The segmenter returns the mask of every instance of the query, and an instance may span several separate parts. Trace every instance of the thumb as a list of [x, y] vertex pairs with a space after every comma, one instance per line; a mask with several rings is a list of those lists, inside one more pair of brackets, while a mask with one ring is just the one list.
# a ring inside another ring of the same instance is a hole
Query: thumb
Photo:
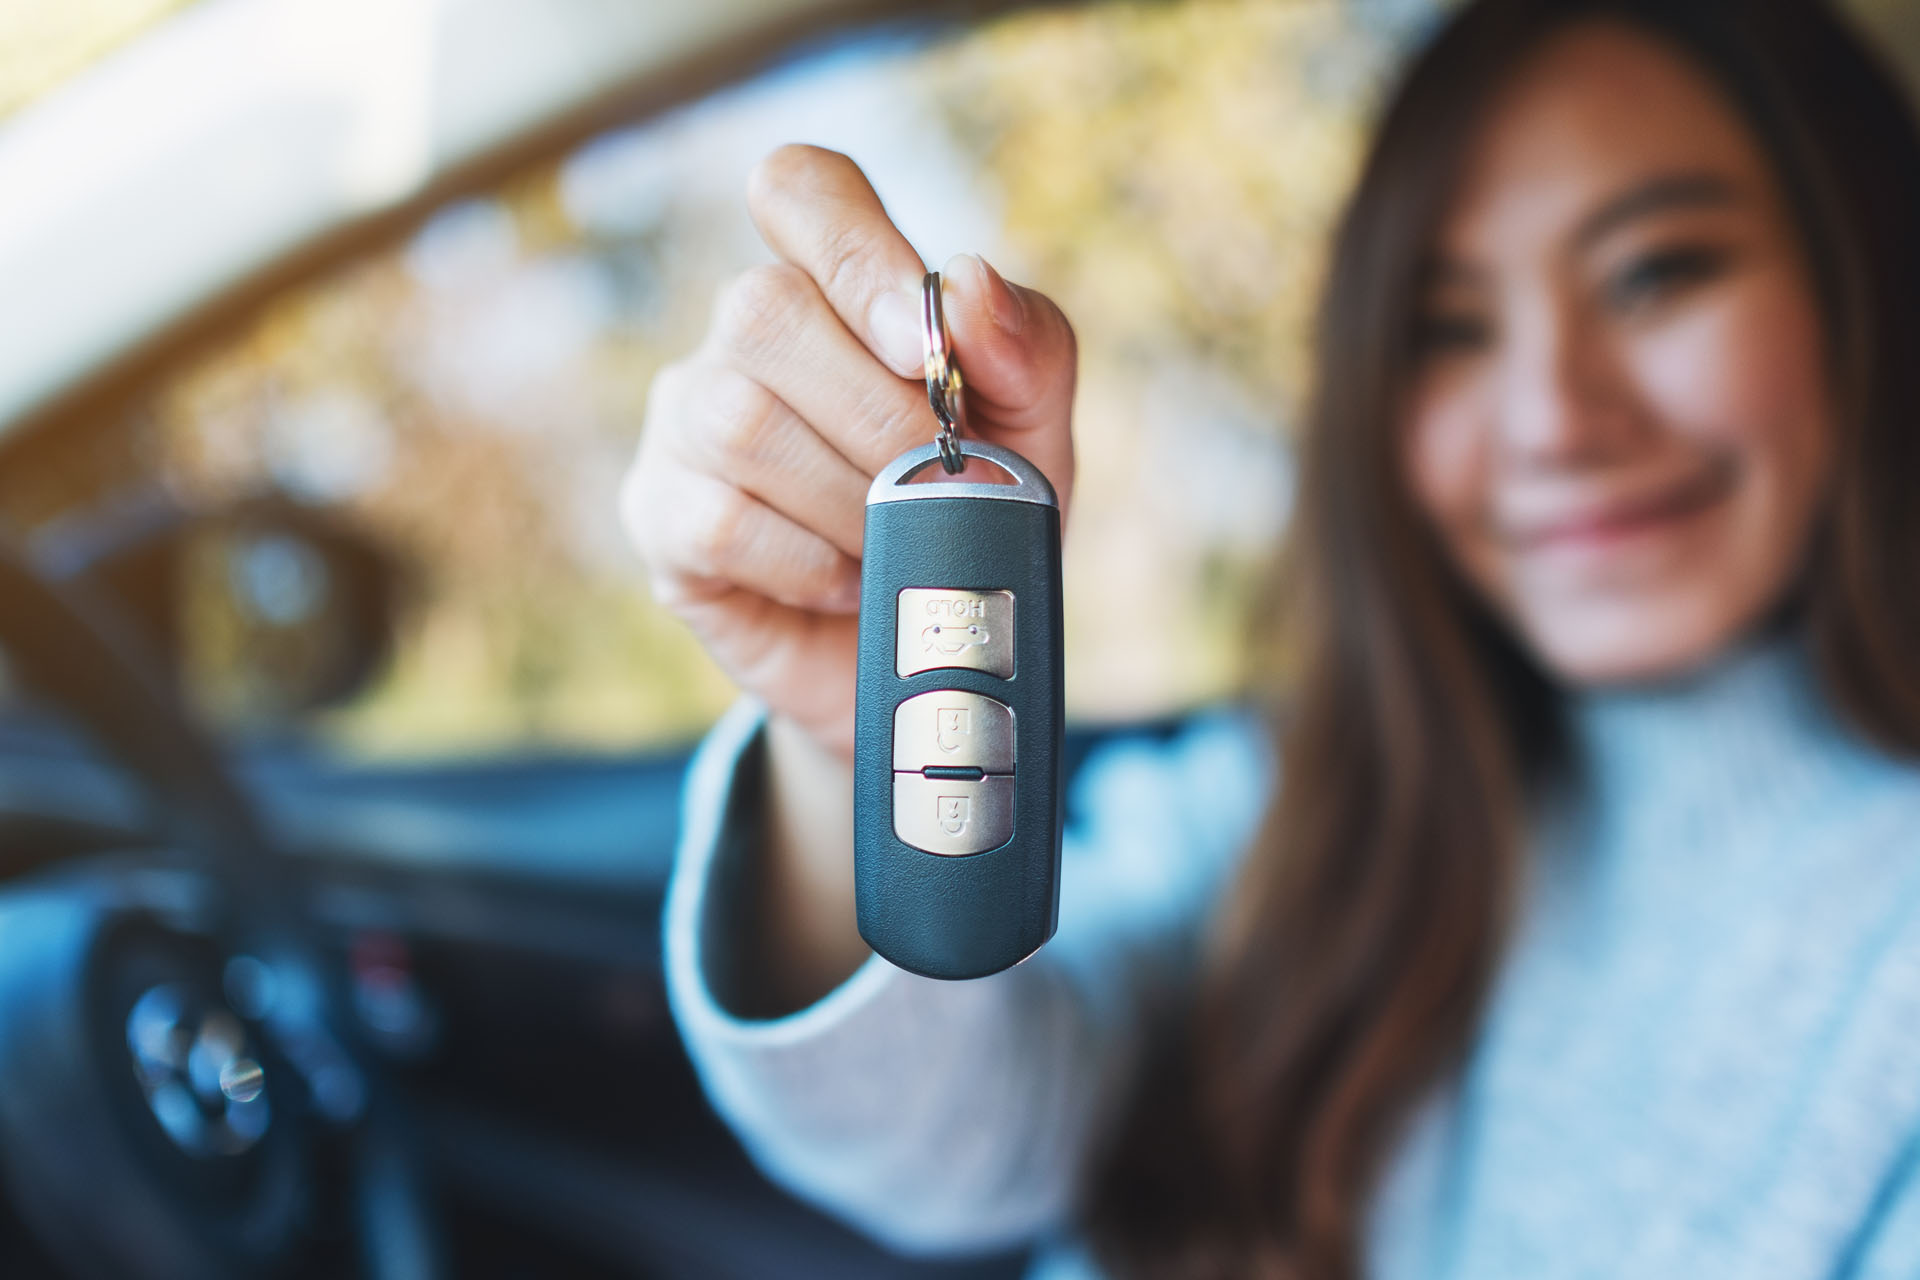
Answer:
[[979, 256], [963, 253], [949, 260], [943, 271], [945, 313], [962, 374], [967, 429], [982, 439], [1014, 450], [1036, 465], [1054, 486], [1064, 514], [1072, 486], [1074, 467], [1070, 423], [1077, 365], [1076, 338], [1063, 312], [1042, 293], [1009, 283]]

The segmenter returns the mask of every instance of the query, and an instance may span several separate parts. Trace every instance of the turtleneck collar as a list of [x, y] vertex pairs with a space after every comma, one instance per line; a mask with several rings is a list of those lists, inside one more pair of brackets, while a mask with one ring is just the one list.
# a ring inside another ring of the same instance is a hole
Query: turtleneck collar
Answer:
[[1822, 687], [1802, 627], [1782, 626], [1751, 636], [1695, 671], [1653, 683], [1582, 690], [1566, 697], [1566, 718], [1577, 792], [1608, 810], [1652, 808], [1674, 817], [1676, 808], [1710, 818], [1717, 810], [1757, 820], [1798, 810], [1845, 774], [1891, 766], [1840, 720]]

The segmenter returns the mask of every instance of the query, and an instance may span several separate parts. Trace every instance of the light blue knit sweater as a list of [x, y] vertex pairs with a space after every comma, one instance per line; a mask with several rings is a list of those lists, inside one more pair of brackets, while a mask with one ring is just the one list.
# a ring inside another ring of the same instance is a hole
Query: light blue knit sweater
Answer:
[[[1797, 646], [1779, 641], [1743, 648], [1687, 683], [1579, 698], [1571, 716], [1585, 786], [1539, 825], [1519, 924], [1464, 1071], [1431, 1093], [1395, 1154], [1369, 1212], [1369, 1273], [1384, 1280], [1765, 1277], [1859, 1280], [1920, 1276], [1920, 771], [1869, 751], [1833, 719]], [[749, 863], [736, 771], [762, 714], [743, 702], [709, 736], [687, 784], [684, 839], [667, 907], [667, 966], [674, 1011], [711, 1097], [763, 1167], [785, 1185], [903, 1252], [961, 1252], [1031, 1239], [1043, 1242], [1036, 1275], [1092, 1275], [1067, 1219], [1084, 1155], [1138, 1057], [1146, 1009], [1189, 982], [1193, 932], [1245, 844], [1271, 781], [1268, 753], [1251, 716], [1209, 715], [1169, 742], [1117, 744], [1091, 758], [1077, 783], [1058, 937], [1029, 962], [987, 980], [950, 984], [921, 979], [873, 959], [817, 1004], [777, 1021], [745, 1021], [727, 1014], [730, 883]]]

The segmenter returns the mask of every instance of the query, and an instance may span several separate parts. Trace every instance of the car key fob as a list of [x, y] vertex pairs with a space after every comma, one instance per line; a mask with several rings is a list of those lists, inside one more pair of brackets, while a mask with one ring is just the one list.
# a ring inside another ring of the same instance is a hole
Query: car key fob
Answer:
[[[873, 481], [866, 505], [858, 652], [855, 749], [855, 888], [859, 932], [878, 954], [902, 968], [937, 979], [971, 979], [1003, 970], [1032, 954], [1051, 937], [1057, 925], [1062, 818], [1062, 622], [1059, 506], [1052, 487], [1038, 469], [1012, 450], [951, 435], [895, 458]], [[950, 474], [923, 481], [916, 476], [944, 463]]]

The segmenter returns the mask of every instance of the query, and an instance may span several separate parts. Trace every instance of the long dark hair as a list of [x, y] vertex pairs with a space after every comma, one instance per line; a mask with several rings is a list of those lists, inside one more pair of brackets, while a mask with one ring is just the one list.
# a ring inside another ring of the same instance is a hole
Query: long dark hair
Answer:
[[1623, 21], [1677, 50], [1711, 79], [1762, 142], [1795, 217], [1818, 293], [1839, 438], [1834, 489], [1818, 525], [1789, 625], [1805, 628], [1831, 700], [1861, 731], [1893, 751], [1920, 752], [1920, 505], [1906, 493], [1920, 469], [1920, 358], [1902, 347], [1920, 337], [1920, 139], [1896, 81], [1828, 4], [1807, 0], [1482, 0], [1457, 13], [1408, 67], [1390, 100], [1338, 234], [1320, 319], [1314, 407], [1308, 426], [1287, 616], [1303, 661], [1281, 739], [1282, 793], [1214, 933], [1200, 997], [1146, 1068], [1089, 1185], [1085, 1216], [1102, 1263], [1121, 1276], [1349, 1278], [1361, 1273], [1365, 1204], [1384, 1161], [1418, 1100], [1456, 1067], [1468, 1046], [1515, 910], [1527, 805], [1563, 757], [1558, 693], [1448, 567], [1403, 490], [1392, 437], [1412, 359], [1411, 329], [1424, 262], [1489, 96], [1548, 38], [1577, 20]]

